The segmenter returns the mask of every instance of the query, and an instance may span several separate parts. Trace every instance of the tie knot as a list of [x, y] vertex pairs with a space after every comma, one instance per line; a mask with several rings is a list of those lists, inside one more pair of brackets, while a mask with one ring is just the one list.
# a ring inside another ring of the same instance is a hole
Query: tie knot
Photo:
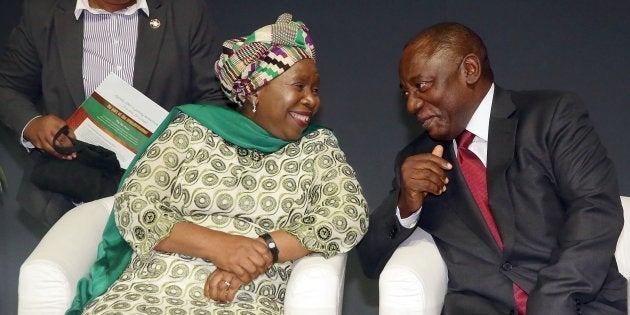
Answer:
[[475, 135], [467, 130], [465, 130], [458, 136], [457, 136], [456, 140], [458, 148], [468, 148], [475, 136]]

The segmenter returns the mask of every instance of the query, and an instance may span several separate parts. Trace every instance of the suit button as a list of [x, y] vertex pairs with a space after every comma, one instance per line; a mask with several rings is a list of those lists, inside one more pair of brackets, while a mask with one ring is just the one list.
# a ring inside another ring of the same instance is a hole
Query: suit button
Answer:
[[511, 263], [507, 262], [506, 262], [502, 264], [501, 268], [506, 271], [508, 271], [512, 270], [513, 267]]
[[390, 230], [389, 234], [389, 238], [392, 239], [396, 236], [397, 230], [398, 230], [396, 226], [395, 226]]

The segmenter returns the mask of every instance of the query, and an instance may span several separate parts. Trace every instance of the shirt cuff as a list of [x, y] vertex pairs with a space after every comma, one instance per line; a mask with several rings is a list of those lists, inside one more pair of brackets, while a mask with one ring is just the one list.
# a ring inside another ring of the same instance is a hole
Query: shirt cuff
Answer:
[[41, 115], [38, 115], [29, 120], [22, 130], [20, 137], [20, 142], [22, 145], [22, 146], [26, 148], [26, 150], [30, 152], [33, 149], [35, 149], [35, 146], [29, 141], [24, 138], [24, 132], [27, 126], [35, 119], [41, 117]]
[[400, 211], [400, 210], [397, 206], [396, 211], [396, 215], [398, 219], [400, 224], [404, 227], [409, 229], [414, 228], [415, 228], [416, 225], [422, 208], [420, 208], [406, 218], [401, 218]]

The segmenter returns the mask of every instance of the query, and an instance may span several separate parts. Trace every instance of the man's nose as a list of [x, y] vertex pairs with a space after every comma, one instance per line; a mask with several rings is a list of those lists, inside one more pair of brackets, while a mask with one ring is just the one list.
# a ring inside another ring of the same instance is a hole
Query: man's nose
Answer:
[[414, 114], [422, 107], [423, 103], [422, 99], [414, 96], [415, 95], [411, 94], [407, 97], [406, 107], [407, 111], [412, 114]]

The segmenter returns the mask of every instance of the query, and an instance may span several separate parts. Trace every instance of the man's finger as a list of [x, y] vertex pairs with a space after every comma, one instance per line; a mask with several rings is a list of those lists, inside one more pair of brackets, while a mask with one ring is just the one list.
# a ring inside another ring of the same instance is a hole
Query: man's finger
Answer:
[[435, 146], [432, 152], [432, 154], [436, 156], [441, 157], [443, 156], [444, 149], [442, 145], [438, 145], [436, 146]]

